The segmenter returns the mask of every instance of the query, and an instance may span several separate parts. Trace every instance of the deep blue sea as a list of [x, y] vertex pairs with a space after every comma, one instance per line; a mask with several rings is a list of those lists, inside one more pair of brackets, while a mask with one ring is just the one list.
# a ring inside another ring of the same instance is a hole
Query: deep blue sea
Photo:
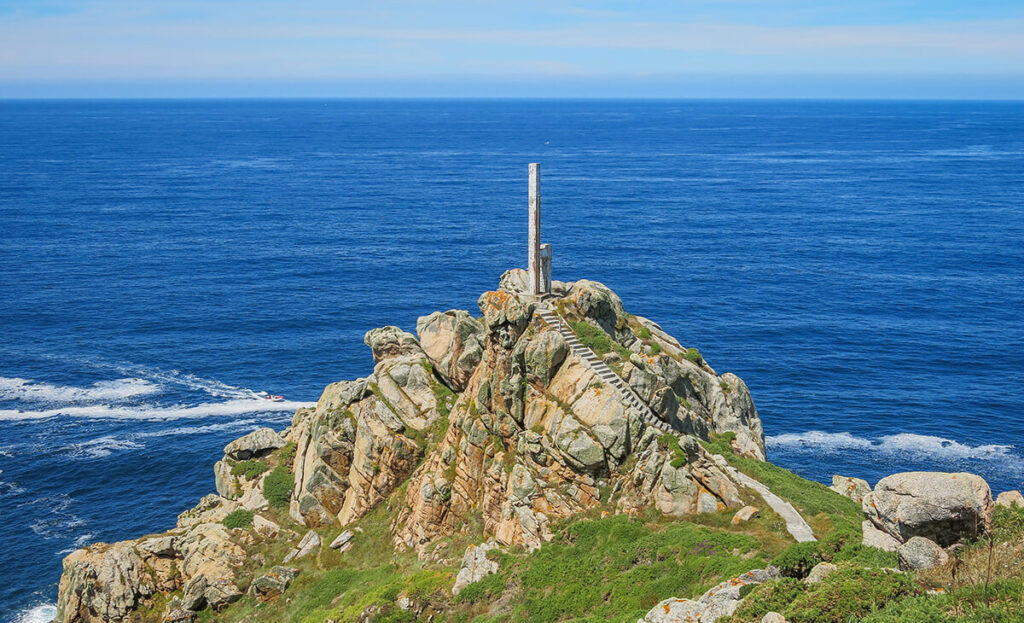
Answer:
[[[419, 315], [452, 308], [476, 310], [476, 300], [508, 268], [526, 264], [526, 163], [542, 162], [545, 240], [553, 244], [556, 280], [598, 279], [619, 292], [628, 311], [654, 319], [688, 346], [697, 346], [718, 372], [733, 371], [747, 381], [764, 422], [771, 460], [810, 478], [828, 481], [834, 472], [876, 479], [907, 469], [968, 470], [982, 474], [996, 491], [1023, 486], [1024, 454], [1024, 103], [711, 101], [6, 101], [0, 112], [0, 621], [45, 621], [52, 612], [62, 556], [85, 543], [129, 538], [173, 527], [176, 515], [213, 488], [212, 466], [224, 444], [259, 425], [285, 426], [296, 407], [316, 399], [325, 383], [369, 374], [373, 362], [361, 336], [370, 328], [391, 323], [412, 330]], [[257, 391], [285, 394], [285, 404], [262, 402]]]

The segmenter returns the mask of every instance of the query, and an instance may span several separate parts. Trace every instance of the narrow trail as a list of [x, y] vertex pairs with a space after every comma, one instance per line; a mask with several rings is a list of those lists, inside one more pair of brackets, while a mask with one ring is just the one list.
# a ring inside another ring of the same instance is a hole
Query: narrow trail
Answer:
[[[569, 346], [572, 353], [576, 355], [604, 382], [608, 383], [620, 393], [627, 407], [627, 413], [632, 413], [648, 424], [664, 432], [682, 436], [665, 421], [660, 419], [629, 385], [604, 362], [597, 354], [580, 342], [575, 334], [552, 308], [543, 301], [537, 305], [537, 313], [547, 324], [556, 329]], [[787, 530], [797, 542], [816, 541], [813, 531], [796, 509], [792, 505], [775, 494], [765, 485], [729, 465], [723, 456], [715, 455], [713, 460], [737, 482], [758, 492], [769, 506], [785, 520]]]

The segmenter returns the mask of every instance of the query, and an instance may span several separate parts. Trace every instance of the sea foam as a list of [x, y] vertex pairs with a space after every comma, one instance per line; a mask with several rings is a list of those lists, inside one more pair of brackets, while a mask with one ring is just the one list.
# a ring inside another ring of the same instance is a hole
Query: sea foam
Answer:
[[190, 418], [225, 417], [256, 413], [265, 413], [294, 411], [300, 408], [314, 406], [312, 402], [289, 401], [273, 402], [257, 398], [234, 399], [216, 403], [203, 403], [196, 405], [175, 405], [169, 406], [147, 405], [120, 406], [99, 404], [95, 405], [75, 406], [26, 411], [9, 409], [0, 411], [0, 421], [10, 421], [40, 419], [58, 416], [62, 416], [101, 419], [148, 420], [168, 420]]
[[56, 617], [57, 611], [56, 604], [50, 603], [39, 603], [16, 614], [12, 623], [48, 623]]
[[943, 459], [987, 459], [1011, 457], [1014, 446], [995, 444], [972, 445], [941, 437], [908, 433], [902, 433], [870, 439], [856, 436], [848, 432], [833, 433], [821, 431], [809, 431], [800, 433], [789, 433], [766, 437], [766, 442], [769, 448], [796, 450], [804, 449], [830, 452], [852, 450], [865, 450], [884, 453], [917, 455]]
[[141, 396], [157, 393], [161, 391], [161, 386], [143, 378], [126, 378], [98, 382], [86, 387], [63, 386], [14, 377], [0, 377], [0, 400], [14, 400], [52, 404], [84, 404], [100, 402], [118, 402]]

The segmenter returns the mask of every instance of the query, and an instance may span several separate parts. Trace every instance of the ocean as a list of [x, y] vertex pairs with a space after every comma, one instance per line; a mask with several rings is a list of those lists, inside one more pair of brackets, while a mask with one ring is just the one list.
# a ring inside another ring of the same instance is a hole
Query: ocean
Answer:
[[[212, 466], [227, 442], [261, 425], [283, 428], [296, 408], [316, 400], [326, 383], [368, 375], [373, 363], [361, 336], [387, 323], [413, 331], [417, 316], [452, 308], [471, 309], [506, 269], [526, 265], [526, 163], [541, 161], [545, 241], [553, 244], [553, 278], [600, 280], [620, 294], [628, 311], [652, 318], [687, 346], [698, 347], [717, 372], [733, 371], [747, 382], [762, 417], [771, 461], [826, 483], [834, 472], [875, 481], [892, 472], [916, 469], [973, 471], [984, 476], [996, 492], [1024, 485], [1024, 103], [763, 101], [139, 101], [4, 101], [0, 107], [0, 622], [42, 622], [52, 616], [63, 555], [89, 542], [127, 539], [173, 527], [176, 516], [213, 488]], [[282, 404], [261, 400], [259, 391], [285, 395]]]

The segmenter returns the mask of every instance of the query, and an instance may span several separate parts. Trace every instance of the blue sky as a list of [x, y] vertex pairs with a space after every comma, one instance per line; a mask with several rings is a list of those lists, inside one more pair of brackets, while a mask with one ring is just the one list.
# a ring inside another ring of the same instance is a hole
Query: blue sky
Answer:
[[1024, 99], [1024, 1], [749, 0], [600, 2], [516, 1], [397, 1], [340, 2], [237, 0], [150, 2], [143, 0], [0, 0], [0, 97], [65, 96], [327, 96], [722, 97], [905, 97]]

